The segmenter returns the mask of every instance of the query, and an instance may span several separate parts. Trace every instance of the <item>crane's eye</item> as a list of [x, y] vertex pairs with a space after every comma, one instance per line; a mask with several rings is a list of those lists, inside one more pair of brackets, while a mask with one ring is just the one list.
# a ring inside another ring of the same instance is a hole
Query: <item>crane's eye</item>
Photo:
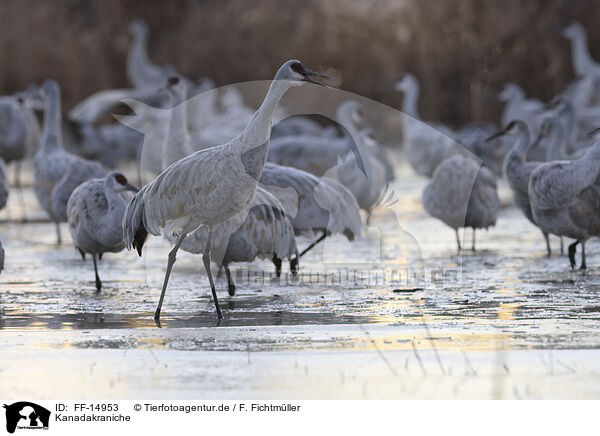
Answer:
[[299, 62], [296, 62], [290, 65], [290, 66], [293, 71], [297, 73], [301, 74], [304, 72], [304, 68], [302, 66]]
[[177, 77], [170, 77], [168, 80], [169, 85], [177, 85], [179, 83], [180, 79]]
[[127, 184], [127, 180], [125, 176], [121, 174], [117, 174], [116, 176], [115, 174], [115, 179], [119, 184], [123, 185]]

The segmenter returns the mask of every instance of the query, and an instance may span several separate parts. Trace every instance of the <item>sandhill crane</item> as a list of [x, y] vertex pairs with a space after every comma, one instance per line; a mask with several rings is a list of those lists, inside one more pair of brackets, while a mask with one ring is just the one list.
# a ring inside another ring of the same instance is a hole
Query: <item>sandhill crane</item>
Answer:
[[[278, 165], [266, 162], [260, 181], [261, 186], [273, 194], [282, 204], [290, 218], [295, 234], [314, 238], [315, 233], [322, 233], [320, 237], [303, 250], [298, 257], [302, 256], [329, 235], [342, 233], [351, 241], [360, 236], [362, 226], [358, 203], [352, 193], [340, 183], [327, 177], [318, 178], [311, 174], [295, 168]], [[292, 259], [291, 267], [293, 274], [297, 269], [297, 259]]]
[[127, 63], [127, 72], [130, 82], [137, 88], [155, 90], [162, 86], [166, 82], [168, 78], [176, 74], [174, 68], [170, 66], [158, 66], [152, 63], [148, 57], [147, 49], [148, 31], [148, 25], [144, 20], [138, 18], [130, 24], [129, 29], [133, 36], [133, 40], [128, 54]]
[[593, 60], [589, 52], [586, 30], [580, 22], [574, 22], [567, 27], [563, 29], [562, 34], [565, 38], [569, 39], [571, 43], [571, 52], [573, 68], [576, 75], [580, 77], [590, 75], [600, 76], [600, 64]]
[[325, 77], [305, 69], [298, 60], [290, 60], [283, 64], [277, 73], [262, 104], [243, 131], [228, 143], [197, 152], [174, 163], [140, 191], [129, 204], [123, 225], [127, 246], [136, 248], [140, 254], [148, 234], [160, 235], [163, 231], [176, 236], [178, 240], [170, 253], [161, 295], [155, 314], [155, 322], [159, 322], [161, 308], [172, 267], [178, 250], [187, 235], [204, 225], [208, 228], [207, 242], [203, 254], [203, 262], [208, 276], [218, 318], [222, 318], [210, 267], [210, 259], [213, 236], [216, 228], [226, 220], [249, 206], [254, 198], [256, 187], [268, 154], [271, 125], [277, 104], [282, 96], [291, 88], [307, 82], [320, 84], [312, 76]]
[[586, 239], [600, 235], [600, 182], [598, 178], [600, 171], [600, 142], [596, 142], [580, 159], [572, 161], [553, 161], [539, 165], [531, 174], [528, 187], [528, 192], [533, 216], [535, 221], [542, 230], [546, 232], [575, 239], [576, 241], [567, 248], [572, 269], [575, 265], [575, 254], [577, 244], [582, 243], [582, 257], [581, 268], [586, 269], [585, 248]]
[[[530, 177], [533, 170], [543, 163], [542, 161], [526, 161], [525, 157], [529, 148], [531, 145], [529, 129], [525, 122], [516, 120], [510, 123], [501, 131], [493, 135], [491, 138], [508, 135], [515, 138], [514, 144], [506, 157], [504, 165], [504, 173], [513, 194], [513, 200], [516, 206], [521, 210], [528, 220], [536, 226], [538, 226], [533, 217], [529, 200], [528, 187]], [[546, 242], [547, 251], [547, 255], [551, 256], [551, 250], [548, 233], [542, 230], [543, 235]]]
[[15, 179], [14, 186], [18, 189], [22, 218], [26, 219], [25, 204], [21, 187], [21, 163], [33, 153], [40, 140], [40, 126], [32, 106], [32, 98], [37, 92], [37, 87], [32, 87], [25, 91], [0, 99], [0, 158], [9, 164], [15, 162]]
[[486, 228], [495, 225], [497, 215], [500, 209], [500, 203], [496, 189], [496, 183], [493, 174], [485, 167], [481, 166], [471, 158], [456, 155], [443, 161], [436, 169], [430, 182], [423, 191], [422, 199], [425, 210], [431, 215], [439, 219], [455, 230], [459, 255], [461, 250], [458, 228], [463, 227], [471, 227], [473, 231], [473, 241], [472, 250], [475, 251], [475, 230], [479, 228]]
[[[228, 265], [233, 262], [251, 262], [258, 258], [270, 257], [276, 267], [277, 276], [281, 271], [281, 259], [297, 254], [296, 244], [293, 229], [279, 202], [268, 192], [259, 187], [251, 207], [240, 212], [227, 220], [216, 229], [213, 241], [213, 251], [217, 246], [223, 250], [226, 246], [221, 264], [224, 268], [227, 276], [229, 294], [235, 295], [235, 288]], [[177, 161], [193, 153], [187, 123], [186, 82], [176, 76], [170, 78], [167, 88], [170, 98], [171, 115], [168, 135], [163, 150], [163, 167], [165, 168]], [[205, 226], [189, 234], [181, 245], [181, 249], [188, 252], [198, 254], [204, 251], [209, 230]], [[173, 244], [177, 239], [171, 235], [164, 234]]]
[[[255, 198], [248, 209], [243, 210], [227, 220], [215, 230], [212, 243], [214, 251], [218, 246], [224, 254], [220, 263], [225, 269], [228, 282], [228, 291], [231, 296], [235, 295], [236, 288], [230, 273], [229, 264], [237, 262], [251, 262], [258, 258], [269, 258], [275, 264], [277, 276], [280, 276], [282, 259], [287, 259], [291, 261], [291, 256], [297, 262], [298, 254], [294, 230], [282, 206], [276, 198], [261, 187], [257, 187]], [[203, 253], [206, 245], [209, 231], [204, 225], [187, 236], [180, 248], [185, 251], [196, 254]], [[176, 242], [176, 237], [166, 235], [171, 242]]]
[[[345, 233], [350, 240], [360, 234], [361, 225], [359, 212], [356, 201], [351, 193], [337, 182], [327, 179], [322, 180], [300, 170], [266, 163], [260, 181], [263, 187], [283, 202], [297, 234], [313, 236], [315, 232], [324, 232], [324, 234]], [[185, 83], [174, 78], [169, 79], [168, 89], [173, 97], [169, 131], [163, 152], [165, 166], [191, 154], [190, 140], [185, 123], [187, 105], [182, 102], [185, 97]], [[268, 218], [268, 209], [263, 208], [265, 204], [278, 208], [267, 198], [263, 198], [263, 203], [256, 202], [242, 228], [235, 232], [235, 240], [242, 237], [258, 248], [258, 253], [270, 253], [273, 248], [269, 245], [280, 240], [286, 241], [289, 236], [283, 223], [276, 227], [260, 220]], [[230, 242], [222, 265], [227, 266], [226, 258], [251, 261], [254, 255], [239, 244]], [[198, 252], [199, 243], [189, 240], [191, 233], [181, 248], [187, 251]], [[253, 240], [257, 234], [271, 234], [275, 240], [266, 242], [259, 239]], [[280, 273], [282, 256], [273, 258], [277, 273]], [[298, 261], [295, 257], [292, 261], [292, 272], [296, 272]], [[237, 220], [249, 214], [247, 210], [235, 216]], [[205, 238], [205, 229], [198, 233]], [[252, 230], [254, 226], [258, 226], [256, 230]], [[236, 254], [238, 248], [242, 251]], [[283, 217], [278, 220], [284, 222]]]
[[456, 154], [459, 148], [452, 138], [453, 132], [444, 125], [422, 122], [418, 112], [417, 105], [419, 94], [419, 85], [417, 80], [412, 74], [406, 73], [401, 80], [394, 83], [394, 89], [403, 92], [403, 102], [402, 106], [403, 116], [403, 141], [404, 155], [411, 166], [418, 174], [431, 177], [435, 169], [443, 160]]
[[92, 256], [95, 274], [96, 288], [100, 292], [102, 285], [98, 274], [97, 259], [101, 260], [104, 253], [109, 252], [117, 253], [125, 248], [125, 242], [123, 238], [122, 223], [127, 204], [123, 194], [127, 191], [137, 193], [138, 189], [131, 185], [122, 173], [115, 171], [108, 174], [105, 178], [89, 180], [78, 186], [71, 195], [67, 204], [67, 212], [69, 228], [75, 248], [79, 251], [84, 260], [87, 253]]
[[69, 198], [74, 189], [82, 183], [88, 180], [105, 176], [106, 170], [98, 163], [86, 160], [67, 152], [63, 149], [61, 129], [60, 88], [54, 80], [46, 80], [43, 85], [43, 90], [46, 100], [42, 137], [39, 149], [34, 158], [34, 174], [35, 178], [34, 191], [39, 202], [55, 223], [58, 243], [60, 244], [61, 240], [59, 223], [67, 221], [66, 206]]
[[0, 156], [7, 162], [17, 161], [26, 157], [27, 153], [26, 143], [28, 134], [28, 129], [27, 122], [19, 108], [20, 104], [14, 96], [8, 96], [0, 100]]

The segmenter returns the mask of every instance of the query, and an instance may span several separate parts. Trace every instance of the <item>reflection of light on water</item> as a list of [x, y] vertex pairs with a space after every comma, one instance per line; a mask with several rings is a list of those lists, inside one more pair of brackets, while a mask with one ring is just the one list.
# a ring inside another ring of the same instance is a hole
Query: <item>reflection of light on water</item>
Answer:
[[498, 310], [498, 318], [502, 320], [512, 320], [516, 319], [515, 314], [517, 310], [521, 305], [514, 303], [500, 303]]
[[418, 350], [428, 350], [433, 349], [432, 342], [435, 341], [435, 348], [439, 350], [452, 351], [485, 351], [496, 350], [499, 344], [506, 340], [507, 335], [503, 334], [487, 334], [455, 333], [448, 331], [436, 331], [431, 336], [411, 333], [392, 336], [380, 337], [374, 337], [370, 336], [355, 340], [352, 347], [358, 351], [384, 350], [389, 351], [404, 351], [413, 349], [413, 343]]

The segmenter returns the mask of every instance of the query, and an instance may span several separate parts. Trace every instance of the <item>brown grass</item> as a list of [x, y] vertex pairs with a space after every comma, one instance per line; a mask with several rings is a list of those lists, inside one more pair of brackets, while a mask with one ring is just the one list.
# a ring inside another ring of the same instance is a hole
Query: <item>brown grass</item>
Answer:
[[600, 21], [600, 8], [596, 8], [594, 0], [528, 0], [396, 0], [307, 0], [207, 1], [35, 0], [2, 0], [0, 11], [0, 93], [6, 94], [48, 77], [55, 77], [63, 86], [65, 109], [99, 89], [128, 86], [125, 70], [125, 59], [129, 43], [128, 22], [139, 15], [151, 25], [150, 54], [155, 63], [170, 63], [187, 76], [209, 76], [219, 84], [270, 78], [280, 63], [287, 58], [299, 58], [311, 69], [332, 68], [342, 80], [342, 88], [398, 107], [401, 101], [400, 95], [379, 88], [406, 71], [414, 73], [421, 81], [422, 97], [420, 107], [423, 117], [457, 126], [471, 120], [497, 120], [501, 106], [490, 98], [508, 80], [521, 84], [529, 95], [546, 100], [559, 91], [572, 79], [568, 42], [555, 34], [555, 30], [577, 18], [589, 30], [593, 56], [600, 60], [600, 29], [594, 24]]

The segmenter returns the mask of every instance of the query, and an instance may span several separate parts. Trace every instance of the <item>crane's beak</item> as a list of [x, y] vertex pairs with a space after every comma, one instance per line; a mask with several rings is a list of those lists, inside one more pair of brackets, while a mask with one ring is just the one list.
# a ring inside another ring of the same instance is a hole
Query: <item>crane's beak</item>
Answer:
[[600, 126], [598, 126], [589, 131], [587, 134], [588, 137], [592, 137], [596, 135], [596, 134], [600, 132]]
[[139, 189], [136, 187], [128, 183], [124, 185], [126, 191], [130, 191], [135, 193], [139, 192]]
[[318, 73], [305, 69], [300, 73], [305, 77], [301, 80], [303, 81], [315, 84], [326, 87], [326, 88], [330, 88], [329, 86], [325, 84], [311, 78], [312, 77], [318, 77], [330, 80], [332, 80], [332, 78], [328, 76]]
[[493, 140], [506, 134], [506, 132], [505, 130], [501, 130], [496, 133], [490, 136], [485, 139], [485, 142], [488, 142]]

